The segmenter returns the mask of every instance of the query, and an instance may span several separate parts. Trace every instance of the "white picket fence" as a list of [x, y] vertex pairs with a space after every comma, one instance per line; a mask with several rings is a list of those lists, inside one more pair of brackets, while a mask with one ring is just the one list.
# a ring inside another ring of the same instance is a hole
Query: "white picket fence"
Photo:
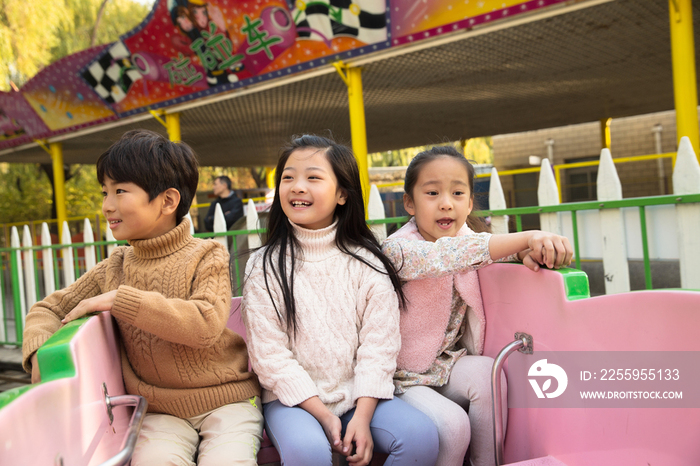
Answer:
[[[11, 261], [15, 261], [17, 272], [9, 291], [2, 282], [3, 293], [0, 329], [0, 343], [18, 343], [14, 322], [19, 315], [23, 329], [27, 310], [35, 303], [59, 287], [67, 287], [76, 280], [75, 258], [68, 223], [63, 224], [61, 242], [55, 253], [60, 259], [61, 265], [57, 270], [53, 256], [48, 225], [44, 222], [41, 227], [41, 248], [33, 248], [32, 235], [28, 226], [24, 225], [21, 245], [17, 228], [11, 230]], [[630, 291], [628, 260], [641, 257], [638, 209], [621, 209], [588, 210], [579, 214], [578, 231], [580, 240], [579, 257], [602, 259], [606, 277], [606, 294]], [[646, 219], [649, 241], [649, 254], [652, 259], [676, 259], [680, 261], [681, 287], [700, 290], [700, 234], [700, 203], [646, 207]], [[674, 195], [700, 194], [700, 167], [688, 139], [683, 137], [679, 147], [673, 177]], [[602, 202], [622, 199], [621, 186], [610, 151], [602, 149], [597, 185], [598, 200]], [[545, 158], [542, 162], [538, 190], [539, 206], [559, 205], [558, 190], [549, 160]], [[540, 213], [540, 223], [543, 230], [564, 234], [573, 242], [573, 225], [570, 212]], [[84, 251], [84, 264], [77, 273], [85, 273], [96, 265], [97, 254], [91, 222], [86, 218], [83, 225]], [[494, 167], [491, 176], [489, 199], [491, 211], [506, 209], [505, 198], [498, 174]], [[372, 185], [368, 206], [368, 219], [385, 219], [384, 207], [377, 187]], [[253, 202], [249, 200], [246, 225], [248, 231], [259, 229], [258, 215]], [[226, 222], [221, 208], [217, 204], [214, 221], [214, 233], [226, 233]], [[491, 217], [493, 233], [508, 233], [508, 224], [506, 216]], [[385, 223], [370, 226], [380, 243], [386, 238], [387, 231]], [[117, 244], [108, 226], [106, 230], [107, 256]], [[261, 246], [260, 235], [248, 234], [248, 247], [252, 249]], [[215, 240], [227, 247], [227, 236], [215, 236]], [[42, 261], [35, 261], [38, 249], [42, 252]], [[35, 264], [41, 264], [42, 274], [36, 274]]]

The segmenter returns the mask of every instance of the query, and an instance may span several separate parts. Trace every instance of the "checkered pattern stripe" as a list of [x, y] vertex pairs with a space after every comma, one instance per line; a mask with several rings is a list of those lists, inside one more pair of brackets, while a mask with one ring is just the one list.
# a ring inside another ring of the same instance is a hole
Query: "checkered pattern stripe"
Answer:
[[124, 99], [130, 88], [134, 82], [142, 78], [141, 73], [132, 67], [130, 60], [130, 53], [127, 47], [120, 41], [108, 48], [106, 53], [90, 64], [86, 70], [82, 73], [83, 78], [87, 81], [94, 90], [102, 99], [111, 104], [117, 103]]
[[297, 1], [292, 12], [298, 32], [299, 37], [317, 40], [329, 40], [338, 36], [347, 36], [354, 37], [365, 43], [373, 43], [387, 40], [387, 28], [385, 12], [386, 4], [384, 0], [320, 0], [318, 1]]

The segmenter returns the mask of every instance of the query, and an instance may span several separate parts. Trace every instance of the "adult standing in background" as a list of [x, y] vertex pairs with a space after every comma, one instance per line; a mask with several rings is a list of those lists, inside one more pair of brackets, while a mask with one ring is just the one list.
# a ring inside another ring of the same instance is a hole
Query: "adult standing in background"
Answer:
[[243, 206], [242, 202], [231, 188], [231, 181], [229, 177], [225, 176], [218, 176], [214, 181], [212, 190], [217, 199], [211, 203], [209, 210], [204, 220], [204, 224], [207, 231], [213, 231], [214, 216], [216, 204], [220, 204], [226, 221], [227, 231], [240, 218], [243, 216]]

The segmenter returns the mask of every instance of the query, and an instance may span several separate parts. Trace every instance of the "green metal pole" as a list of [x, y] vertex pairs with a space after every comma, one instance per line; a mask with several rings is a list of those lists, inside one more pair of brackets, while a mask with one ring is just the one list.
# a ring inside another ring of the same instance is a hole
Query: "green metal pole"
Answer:
[[639, 206], [640, 220], [642, 241], [643, 253], [644, 264], [645, 278], [645, 285], [647, 290], [652, 290], [652, 280], [650, 266], [650, 261], [648, 247], [647, 229], [646, 225], [645, 206]]
[[60, 284], [59, 277], [60, 273], [58, 263], [58, 258], [56, 252], [57, 251], [53, 248], [50, 249], [51, 253], [51, 260], [53, 261], [54, 267], [54, 279], [55, 289], [57, 290], [61, 289]]
[[9, 340], [8, 335], [7, 319], [5, 301], [5, 294], [4, 290], [5, 286], [5, 277], [4, 272], [5, 268], [4, 263], [4, 259], [2, 262], [2, 267], [0, 271], [0, 296], [3, 313], [3, 320], [2, 325], [4, 326], [4, 330], [5, 340]]
[[40, 295], [39, 278], [39, 267], [38, 254], [33, 250], [29, 250], [30, 254], [32, 255], [32, 259], [34, 263], [35, 286], [35, 295], [38, 300], [39, 300]]
[[574, 242], [575, 265], [577, 269], [580, 269], [580, 260], [579, 243], [579, 239], [577, 223], [577, 218], [576, 211], [571, 211], [572, 219], [573, 234]]
[[80, 265], [78, 255], [78, 249], [79, 248], [76, 247], [72, 248], [73, 255], [74, 271], [74, 279], [76, 280], [81, 277], [80, 276]]
[[[241, 292], [241, 283], [239, 267], [238, 260], [238, 256], [234, 260], [234, 271], [236, 286], [236, 290], [232, 291], [234, 295]], [[237, 235], [233, 235], [232, 240], [232, 247], [233, 251], [238, 252], [237, 243]]]
[[11, 280], [12, 286], [15, 321], [15, 329], [16, 341], [21, 344], [22, 340], [23, 328], [22, 322], [21, 307], [21, 291], [19, 283], [19, 266], [18, 259], [19, 249], [15, 249], [10, 254]]
[[515, 216], [516, 220], [516, 230], [517, 232], [521, 232], [522, 230], [522, 219], [520, 215], [517, 215]]

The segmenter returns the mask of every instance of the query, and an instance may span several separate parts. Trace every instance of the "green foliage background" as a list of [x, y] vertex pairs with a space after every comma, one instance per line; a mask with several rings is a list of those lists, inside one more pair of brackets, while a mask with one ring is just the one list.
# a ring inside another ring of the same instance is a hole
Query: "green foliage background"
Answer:
[[[382, 167], [407, 166], [413, 158], [419, 153], [436, 145], [452, 145], [461, 152], [462, 150], [462, 144], [460, 140], [454, 142], [450, 142], [389, 151], [374, 153], [368, 155], [370, 166], [375, 167]], [[464, 150], [465, 157], [473, 163], [482, 164], [493, 164], [493, 149], [491, 137], [480, 137], [470, 139], [465, 141]]]
[[[0, 0], [0, 91], [12, 91], [12, 85], [20, 87], [44, 67], [65, 56], [89, 48], [98, 12], [103, 0]], [[11, 164], [1, 163], [0, 168], [0, 223], [16, 222], [51, 218], [52, 196], [51, 184], [44, 169], [38, 164]], [[95, 167], [91, 165], [72, 165], [69, 172], [69, 178], [66, 182], [66, 200], [68, 216], [94, 215], [101, 205], [101, 191], [96, 181]], [[122, 34], [132, 29], [142, 21], [150, 10], [152, 5], [126, 0], [107, 0], [97, 32], [95, 45], [113, 42]]]
[[[44, 67], [65, 56], [90, 47], [92, 32], [103, 0], [0, 0], [0, 90], [9, 91], [13, 82], [18, 88]], [[103, 14], [97, 30], [95, 45], [113, 42], [122, 34], [137, 26], [146, 16], [152, 5], [141, 3], [131, 0], [107, 0]]]

